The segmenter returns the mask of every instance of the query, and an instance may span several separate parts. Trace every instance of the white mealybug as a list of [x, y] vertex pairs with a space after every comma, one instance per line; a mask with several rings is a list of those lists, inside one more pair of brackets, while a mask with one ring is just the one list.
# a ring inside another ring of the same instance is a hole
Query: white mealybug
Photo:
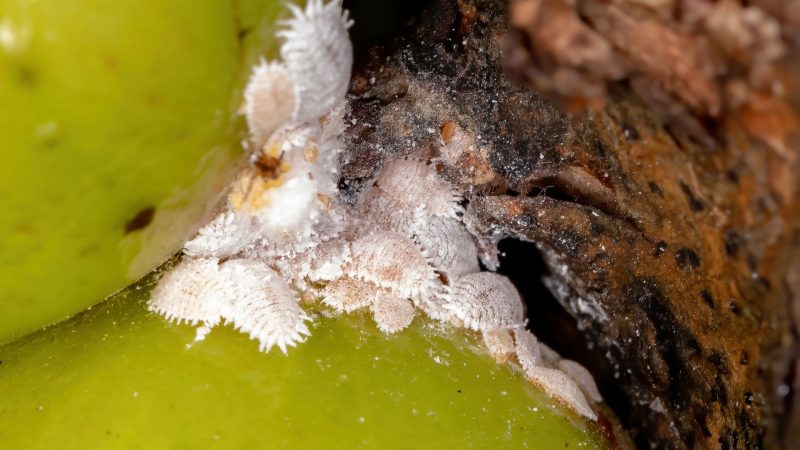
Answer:
[[424, 211], [427, 215], [457, 218], [462, 209], [459, 203], [461, 197], [446, 180], [440, 178], [431, 165], [419, 160], [407, 159], [398, 159], [386, 163], [375, 179], [375, 184], [381, 189], [396, 200], [399, 205], [404, 211], [414, 213], [420, 205], [424, 207]]
[[314, 120], [325, 115], [335, 107], [338, 100], [344, 97], [348, 89], [353, 58], [353, 53], [347, 30], [352, 24], [347, 12], [343, 12], [337, 1], [324, 5], [321, 0], [309, 0], [304, 11], [295, 5], [288, 5], [295, 16], [285, 22], [288, 27], [277, 34], [287, 40], [280, 48], [280, 54], [294, 81], [297, 98], [293, 115], [293, 121], [299, 123]]
[[416, 219], [416, 209], [412, 209], [405, 205], [401, 204], [379, 186], [374, 185], [361, 194], [359, 199], [358, 210], [361, 217], [365, 220], [370, 221], [382, 228], [392, 230], [409, 237], [413, 234], [412, 227]]
[[259, 341], [259, 348], [267, 353], [273, 346], [278, 346], [282, 352], [286, 354], [287, 346], [293, 346], [310, 334], [305, 322], [311, 320], [300, 307], [297, 293], [291, 289], [284, 279], [261, 262], [244, 259], [233, 259], [222, 264], [221, 273], [229, 280], [233, 299], [224, 315], [238, 330], [248, 334], [251, 338]]
[[255, 230], [257, 226], [250, 216], [236, 213], [229, 211], [225, 211], [217, 216], [210, 222], [201, 228], [193, 239], [186, 243], [184, 247], [184, 253], [189, 256], [198, 257], [207, 257], [224, 258], [237, 254], [256, 238]]
[[292, 5], [293, 17], [283, 23], [288, 27], [279, 33], [285, 40], [280, 51], [282, 61], [262, 61], [255, 67], [247, 87], [243, 110], [255, 149], [250, 155], [250, 164], [231, 185], [223, 210], [184, 245], [184, 259], [161, 279], [152, 292], [147, 307], [173, 321], [199, 324], [196, 340], [202, 340], [211, 329], [224, 321], [257, 341], [263, 353], [277, 346], [282, 352], [306, 339], [312, 317], [301, 308], [301, 301], [319, 301], [339, 314], [367, 309], [380, 331], [393, 334], [409, 327], [419, 309], [433, 319], [480, 332], [487, 348], [499, 362], [516, 358], [528, 378], [587, 418], [596, 418], [585, 396], [599, 402], [599, 393], [588, 371], [575, 362], [564, 360], [525, 329], [525, 307], [513, 284], [503, 275], [480, 271], [479, 257], [492, 269], [497, 263], [486, 256], [496, 253], [496, 242], [477, 242], [462, 218], [461, 194], [425, 160], [399, 159], [386, 162], [352, 207], [338, 197], [338, 155], [343, 146], [344, 118], [348, 105], [345, 101], [352, 63], [352, 49], [347, 32], [351, 22], [338, 3], [309, 0], [304, 10]]
[[437, 278], [433, 269], [428, 263], [423, 253], [416, 247], [412, 241], [398, 233], [377, 229], [355, 240], [352, 244], [353, 260], [346, 270], [348, 276], [365, 280], [387, 289], [404, 298], [413, 298], [428, 295]]
[[544, 365], [541, 349], [542, 345], [532, 333], [522, 328], [513, 329], [516, 356], [520, 365], [525, 372], [531, 371], [533, 367]]
[[217, 258], [200, 258], [198, 259], [186, 259], [166, 273], [159, 283], [152, 291], [148, 309], [158, 313], [170, 320], [180, 323], [184, 322], [192, 324], [203, 323], [197, 332], [196, 340], [202, 340], [209, 331], [220, 322], [222, 313], [220, 305], [225, 303], [231, 296], [227, 279], [219, 274], [219, 264]]
[[534, 366], [525, 371], [527, 377], [544, 389], [547, 394], [563, 403], [579, 414], [592, 420], [596, 420], [597, 416], [592, 409], [578, 384], [568, 375], [563, 371], [540, 366]]
[[386, 333], [394, 333], [402, 330], [408, 326], [412, 321], [415, 315], [415, 306], [408, 300], [388, 292], [375, 299], [370, 306], [375, 322], [380, 330]]
[[501, 329], [507, 329], [522, 326], [525, 318], [524, 304], [514, 286], [506, 277], [490, 272], [476, 272], [454, 280], [452, 292], [445, 306], [455, 317], [463, 322], [465, 327], [478, 331]]
[[582, 365], [574, 361], [566, 359], [562, 359], [558, 363], [556, 367], [572, 378], [588, 398], [595, 402], [602, 402], [602, 397], [595, 381], [590, 372]]
[[[328, 207], [326, 199], [335, 188], [335, 155], [342, 148], [339, 139], [344, 126], [341, 117], [352, 61], [352, 48], [346, 31], [351, 22], [338, 3], [323, 4], [318, 0], [311, 0], [304, 11], [292, 6], [294, 17], [284, 23], [289, 27], [280, 33], [286, 40], [281, 48], [282, 62], [262, 62], [255, 68], [245, 92], [244, 112], [256, 150], [252, 158], [253, 166], [234, 181], [225, 209], [198, 232], [197, 236], [185, 245], [185, 260], [162, 280], [152, 292], [148, 307], [173, 320], [205, 324], [198, 332], [198, 340], [223, 318], [259, 342], [261, 350], [266, 351], [276, 345], [283, 351], [308, 336], [308, 315], [300, 308], [297, 294], [286, 281], [294, 278], [292, 273], [277, 273], [270, 267], [291, 269], [285, 258], [300, 250], [313, 248], [319, 235], [327, 235], [331, 224], [341, 218], [334, 214], [322, 221], [319, 217]], [[275, 167], [258, 167], [266, 162]], [[227, 258], [226, 262], [218, 264], [218, 258]]]
[[434, 216], [432, 217], [420, 217], [413, 223], [412, 228], [415, 240], [426, 253], [434, 267], [450, 279], [454, 279], [480, 270], [478, 255], [478, 251], [472, 236], [459, 220], [448, 217]]

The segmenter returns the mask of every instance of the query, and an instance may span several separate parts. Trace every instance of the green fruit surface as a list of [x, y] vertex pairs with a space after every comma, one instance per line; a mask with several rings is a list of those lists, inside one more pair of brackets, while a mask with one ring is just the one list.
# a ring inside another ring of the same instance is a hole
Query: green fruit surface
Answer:
[[471, 334], [416, 319], [410, 328], [393, 336], [380, 333], [369, 318], [358, 314], [335, 317], [316, 315], [309, 339], [284, 355], [275, 349], [267, 355], [257, 350], [257, 343], [227, 327], [214, 329], [205, 341], [193, 343], [193, 327], [170, 324], [146, 310], [147, 284], [132, 288], [70, 320], [0, 347], [0, 442], [4, 448], [63, 449], [441, 449], [606, 449], [596, 425], [558, 407], [510, 365], [496, 363]]
[[[241, 154], [242, 122], [236, 113], [241, 100], [241, 87], [257, 54], [274, 52], [275, 17], [285, 9], [278, 0], [37, 0], [0, 0], [0, 247], [0, 343], [72, 315], [145, 274], [175, 251], [208, 211]], [[148, 209], [154, 212], [151, 224], [135, 231], [133, 218], [147, 216]]]

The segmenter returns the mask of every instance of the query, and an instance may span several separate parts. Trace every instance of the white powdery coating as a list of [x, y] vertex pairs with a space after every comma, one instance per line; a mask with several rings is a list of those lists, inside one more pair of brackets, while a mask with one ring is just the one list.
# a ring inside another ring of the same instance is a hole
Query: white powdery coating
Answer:
[[308, 172], [302, 166], [297, 168], [297, 173], [291, 174], [281, 186], [265, 191], [265, 197], [268, 204], [254, 213], [259, 225], [258, 235], [270, 241], [280, 241], [287, 242], [301, 240], [311, 234], [311, 228], [319, 213], [319, 199], [317, 193], [317, 181], [308, 176]]
[[[282, 128], [274, 133], [264, 146], [280, 156], [282, 165], [288, 167], [287, 171], [281, 174], [277, 180], [266, 182], [266, 188], [259, 186], [254, 187], [248, 182], [236, 182], [234, 194], [245, 199], [240, 207], [231, 199], [230, 207], [237, 216], [251, 216], [255, 226], [250, 240], [262, 239], [274, 244], [287, 243], [300, 243], [309, 239], [313, 232], [313, 227], [318, 221], [323, 206], [319, 195], [321, 188], [329, 192], [332, 183], [330, 174], [318, 167], [315, 160], [321, 150], [316, 143], [321, 130], [319, 125], [306, 124], [301, 126]], [[256, 177], [255, 183], [265, 183], [260, 177]]]
[[261, 60], [255, 67], [244, 92], [244, 105], [243, 110], [249, 129], [252, 141], [257, 145], [262, 145], [273, 132], [291, 120], [297, 102], [294, 84], [290, 72], [283, 64]]
[[226, 319], [230, 320], [236, 329], [248, 334], [251, 338], [259, 341], [259, 349], [267, 353], [276, 344], [285, 355], [287, 347], [303, 341], [310, 333], [305, 322], [311, 320], [300, 307], [298, 296], [289, 286], [283, 278], [259, 261], [243, 259], [234, 259], [221, 264], [220, 272], [230, 280], [231, 297], [234, 299], [227, 312], [223, 314]]
[[159, 313], [171, 321], [194, 324], [200, 322], [204, 323], [203, 332], [198, 332], [197, 340], [201, 340], [209, 328], [219, 323], [221, 318], [221, 306], [230, 299], [227, 280], [224, 276], [220, 276], [218, 262], [215, 258], [186, 259], [164, 276], [153, 290], [147, 305], [149, 310]]
[[196, 236], [185, 244], [183, 253], [195, 257], [207, 257], [224, 258], [236, 254], [257, 238], [256, 232], [257, 226], [249, 215], [237, 214], [231, 211], [227, 211], [220, 214], [199, 230]]
[[597, 417], [577, 383], [565, 373], [560, 370], [537, 366], [524, 371], [529, 379], [537, 384], [550, 396], [560, 401], [572, 409], [579, 414], [592, 420], [596, 420]]
[[297, 256], [292, 262], [298, 275], [302, 277], [306, 277], [313, 282], [320, 282], [331, 281], [344, 276], [344, 267], [352, 261], [352, 253], [350, 247], [350, 243], [343, 239], [334, 238], [321, 243], [311, 250], [302, 254]]
[[426, 253], [429, 260], [439, 272], [443, 273], [451, 280], [480, 270], [477, 248], [471, 235], [459, 220], [447, 217], [428, 217], [424, 216], [418, 218], [413, 225], [414, 239]]
[[396, 333], [406, 328], [412, 321], [415, 315], [415, 307], [409, 300], [388, 293], [379, 296], [370, 306], [376, 326], [383, 332], [388, 333]]
[[442, 179], [430, 164], [417, 160], [409, 159], [400, 159], [387, 162], [375, 179], [375, 183], [385, 192], [394, 198], [402, 209], [411, 213], [415, 213], [419, 206], [423, 206], [425, 215], [440, 216], [457, 218], [462, 209], [458, 203], [461, 199], [460, 195], [455, 191], [447, 181]]
[[598, 403], [602, 401], [602, 397], [594, 379], [590, 372], [583, 366], [575, 361], [564, 359], [557, 363], [559, 369], [565, 373], [576, 382], [586, 396], [593, 401]]
[[468, 328], [478, 331], [505, 329], [522, 326], [524, 322], [524, 305], [518, 293], [513, 285], [506, 277], [490, 272], [479, 272], [466, 275], [456, 280], [453, 285], [451, 294], [447, 300], [445, 307]]
[[381, 287], [388, 289], [398, 296], [405, 298], [414, 298], [430, 294], [433, 287], [438, 281], [435, 273], [423, 254], [416, 246], [413, 241], [398, 233], [379, 229], [375, 229], [353, 240], [351, 245], [352, 251], [352, 261], [345, 270], [348, 276], [372, 282]]
[[293, 115], [294, 122], [299, 123], [315, 120], [327, 114], [345, 96], [348, 89], [353, 58], [352, 47], [347, 31], [352, 24], [348, 17], [347, 12], [343, 12], [338, 2], [323, 4], [321, 0], [309, 0], [304, 11], [298, 7], [290, 4], [294, 17], [285, 22], [287, 29], [281, 31], [277, 34], [286, 39], [280, 50], [280, 54], [294, 81], [297, 98]]
[[[238, 179], [225, 210], [204, 227], [185, 246], [186, 261], [165, 277], [155, 289], [149, 307], [173, 320], [206, 323], [198, 334], [198, 340], [223, 318], [258, 341], [261, 350], [266, 352], [276, 345], [284, 352], [309, 334], [306, 322], [311, 320], [300, 307], [298, 297], [288, 284], [297, 254], [310, 252], [345, 220], [331, 208], [331, 198], [336, 192], [337, 156], [342, 147], [344, 104], [352, 62], [352, 49], [347, 31], [351, 23], [338, 3], [323, 4], [320, 0], [309, 0], [304, 11], [290, 5], [294, 15], [280, 35], [286, 39], [280, 52], [284, 60], [282, 64], [262, 62], [254, 68], [245, 93], [244, 112], [256, 150], [281, 161], [276, 175], [263, 175], [254, 167]], [[345, 251], [336, 259], [315, 267], [307, 260], [303, 266], [309, 276], [329, 279], [343, 275], [342, 266], [350, 260]], [[220, 265], [217, 258], [233, 258]], [[270, 266], [286, 272], [279, 276]]]
[[[317, 218], [311, 225], [310, 233], [295, 241], [271, 241], [260, 238], [242, 252], [241, 256], [248, 258], [258, 259], [266, 263], [278, 263], [286, 268], [285, 274], [291, 274], [293, 278], [311, 277], [313, 281], [330, 280], [342, 271], [333, 267], [321, 267], [333, 261], [339, 266], [349, 259], [349, 250], [348, 243], [338, 238], [347, 226], [347, 216], [340, 211], [332, 209], [319, 214]], [[331, 270], [336, 271], [334, 275], [324, 275]], [[317, 259], [317, 253], [323, 256]], [[341, 261], [335, 262], [336, 258]]]

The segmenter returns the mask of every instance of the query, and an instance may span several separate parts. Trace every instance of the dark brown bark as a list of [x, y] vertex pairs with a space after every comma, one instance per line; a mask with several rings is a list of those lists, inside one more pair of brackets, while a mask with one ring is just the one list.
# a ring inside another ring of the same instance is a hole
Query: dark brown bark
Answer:
[[[468, 191], [467, 224], [490, 242], [510, 236], [536, 243], [549, 269], [544, 282], [577, 325], [611, 373], [594, 366], [597, 377], [612, 377], [621, 395], [613, 404], [639, 447], [678, 448], [776, 448], [780, 438], [800, 439], [782, 408], [791, 402], [779, 386], [789, 373], [795, 347], [792, 295], [800, 290], [797, 263], [790, 278], [790, 264], [800, 256], [797, 217], [798, 171], [793, 110], [783, 101], [766, 95], [714, 118], [692, 116], [713, 144], [689, 138], [696, 134], [664, 122], [664, 116], [632, 90], [627, 82], [602, 85], [607, 100], [601, 110], [568, 115], [530, 89], [513, 83], [505, 76], [503, 47], [508, 38], [505, 3], [492, 1], [432, 1], [400, 39], [363, 55], [352, 84], [353, 106], [341, 188], [355, 192], [388, 159], [404, 156], [431, 158], [445, 176]], [[531, 314], [536, 314], [536, 299], [527, 299]]]

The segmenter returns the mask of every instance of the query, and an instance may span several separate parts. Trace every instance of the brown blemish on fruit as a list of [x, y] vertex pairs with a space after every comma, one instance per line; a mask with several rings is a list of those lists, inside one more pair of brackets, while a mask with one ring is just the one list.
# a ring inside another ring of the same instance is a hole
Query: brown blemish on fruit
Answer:
[[155, 207], [146, 207], [141, 210], [125, 224], [124, 231], [125, 235], [142, 230], [152, 223], [155, 213]]

